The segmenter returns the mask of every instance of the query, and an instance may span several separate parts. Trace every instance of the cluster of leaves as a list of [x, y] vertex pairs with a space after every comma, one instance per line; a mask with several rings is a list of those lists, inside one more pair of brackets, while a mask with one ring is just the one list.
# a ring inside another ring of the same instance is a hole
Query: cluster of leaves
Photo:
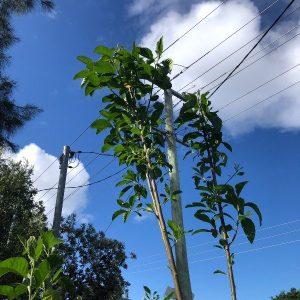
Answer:
[[[144, 290], [145, 294], [144, 296], [144, 300], [157, 300], [161, 299], [157, 291], [152, 292], [150, 288], [146, 286], [144, 286]], [[170, 293], [166, 296], [163, 297], [163, 300], [169, 300], [173, 299], [174, 293], [172, 292]]]
[[114, 214], [113, 219], [122, 214], [125, 222], [132, 212], [153, 211], [153, 206], [149, 203], [143, 203], [142, 199], [147, 199], [148, 194], [145, 183], [149, 178], [163, 182], [163, 176], [169, 170], [170, 166], [167, 161], [164, 147], [165, 143], [165, 136], [162, 128], [163, 124], [162, 117], [164, 105], [159, 99], [158, 95], [154, 93], [154, 88], [167, 89], [172, 87], [168, 75], [171, 69], [172, 62], [168, 59], [160, 61], [163, 50], [163, 42], [161, 38], [157, 44], [155, 55], [149, 48], [133, 46], [131, 51], [121, 48], [107, 48], [101, 45], [95, 49], [95, 53], [99, 54], [100, 58], [95, 61], [85, 56], [79, 56], [78, 59], [85, 64], [86, 68], [75, 75], [75, 78], [83, 78], [82, 85], [85, 89], [86, 95], [91, 95], [97, 90], [104, 89], [110, 92], [101, 99], [105, 106], [100, 111], [101, 118], [94, 121], [92, 127], [96, 129], [97, 133], [107, 132], [102, 149], [103, 152], [112, 150], [119, 161], [120, 165], [124, 164], [128, 168], [122, 179], [117, 185], [123, 187], [119, 195], [118, 203], [121, 208]]
[[0, 277], [4, 276], [5, 274], [12, 273], [20, 277], [22, 283], [17, 283], [10, 285], [0, 285], [0, 294], [5, 296], [9, 299], [17, 299], [27, 294], [29, 300], [38, 299], [60, 299], [60, 294], [57, 287], [61, 278], [62, 271], [60, 267], [62, 262], [55, 249], [56, 246], [62, 242], [59, 239], [55, 237], [51, 231], [43, 233], [38, 239], [32, 236], [28, 240], [23, 242], [24, 248], [23, 257], [12, 257], [0, 262]]
[[252, 214], [247, 208], [252, 209], [258, 216], [261, 224], [262, 217], [257, 205], [242, 198], [242, 192], [248, 181], [239, 182], [231, 186], [230, 181], [237, 176], [242, 176], [245, 174], [239, 166], [235, 166], [234, 172], [224, 184], [217, 183], [222, 180], [222, 172], [226, 168], [228, 159], [226, 151], [232, 151], [231, 146], [223, 140], [222, 131], [222, 121], [215, 110], [214, 112], [206, 94], [187, 94], [179, 115], [176, 121], [178, 127], [182, 126], [186, 126], [190, 129], [188, 133], [184, 135], [182, 142], [188, 147], [187, 155], [192, 155], [196, 164], [194, 168], [194, 181], [195, 189], [199, 191], [201, 198], [199, 202], [191, 203], [188, 207], [198, 208], [194, 216], [203, 223], [207, 224], [209, 228], [202, 228], [194, 231], [194, 233], [207, 232], [220, 241], [217, 247], [222, 248], [228, 247], [235, 240], [240, 224], [248, 240], [252, 243], [255, 237], [255, 225], [251, 218]]

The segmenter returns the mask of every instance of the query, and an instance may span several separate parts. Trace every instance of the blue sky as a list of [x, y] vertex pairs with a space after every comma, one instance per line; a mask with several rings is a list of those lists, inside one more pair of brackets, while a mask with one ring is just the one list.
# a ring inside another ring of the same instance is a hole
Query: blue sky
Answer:
[[[45, 111], [19, 132], [15, 139], [21, 148], [32, 142], [53, 156], [60, 155], [63, 145], [70, 143], [95, 119], [101, 106], [101, 94], [91, 98], [84, 97], [78, 82], [72, 80], [73, 75], [82, 67], [75, 57], [81, 54], [89, 56], [97, 45], [102, 44], [110, 46], [121, 44], [127, 47], [135, 40], [148, 44], [159, 28], [160, 20], [172, 10], [185, 17], [199, 1], [188, 1], [183, 5], [178, 1], [161, 1], [159, 6], [154, 0], [147, 11], [133, 14], [131, 1], [111, 1], [87, 0], [80, 3], [69, 0], [57, 2], [56, 15], [47, 16], [38, 11], [31, 14], [13, 19], [16, 33], [22, 40], [11, 49], [12, 62], [7, 72], [18, 82], [15, 97], [18, 103], [34, 103]], [[293, 113], [279, 105], [293, 105], [295, 112], [298, 104], [290, 93], [288, 97], [283, 96], [263, 109], [241, 118], [226, 129], [226, 134], [234, 149], [232, 160], [240, 163], [245, 169], [247, 178], [250, 182], [245, 191], [245, 197], [259, 204], [264, 217], [263, 228], [270, 228], [257, 233], [257, 241], [252, 247], [248, 244], [236, 245], [235, 252], [244, 251], [293, 241], [300, 239], [300, 222], [295, 221], [300, 219], [299, 184], [300, 156], [300, 127]], [[237, 255], [235, 267], [239, 297], [243, 300], [266, 299], [282, 290], [300, 286], [300, 264], [299, 257], [300, 243], [293, 243]], [[129, 268], [123, 275], [131, 283], [130, 294], [131, 299], [141, 299], [143, 284], [162, 293], [167, 285], [171, 285], [170, 275], [165, 265], [162, 245], [157, 225], [153, 219], [137, 220], [132, 218], [126, 225], [117, 220], [109, 228], [107, 235], [125, 242], [127, 252], [134, 251], [139, 259], [129, 262]], [[229, 299], [228, 283], [225, 277], [212, 274], [215, 269], [224, 269], [225, 261], [221, 258], [212, 259], [223, 254], [206, 243], [213, 242], [208, 235], [187, 237], [190, 256], [191, 277], [195, 299]], [[105, 230], [110, 223], [112, 213], [117, 207], [115, 203], [117, 191], [114, 185], [118, 177], [86, 189], [87, 205], [82, 211], [98, 229]], [[278, 56], [278, 66], [270, 61], [240, 78], [236, 85], [224, 86], [224, 93], [228, 97], [234, 97], [259, 84], [259, 80], [267, 80], [272, 74], [259, 74], [264, 70], [272, 68], [283, 71], [285, 66], [280, 63], [289, 59], [285, 56]], [[197, 200], [197, 194], [192, 191], [191, 174], [191, 162], [182, 160], [183, 149], [179, 148], [180, 163], [184, 204]], [[89, 129], [73, 146], [72, 150], [99, 151], [102, 140]], [[100, 179], [118, 170], [118, 166], [113, 164], [96, 177], [92, 175], [108, 162], [109, 158], [102, 157], [86, 168], [91, 181]], [[251, 29], [254, 33], [260, 30], [275, 16], [286, 1], [281, 1]], [[192, 216], [192, 211], [184, 210], [186, 228], [192, 228], [197, 225]], [[266, 95], [291, 79], [285, 78], [277, 84], [264, 90], [261, 94]], [[169, 52], [176, 57], [189, 49], [189, 44], [182, 48], [178, 45], [179, 52]], [[82, 163], [86, 165], [93, 156], [86, 154], [81, 156]], [[232, 42], [219, 51], [219, 55], [236, 45]], [[171, 24], [164, 36], [168, 39], [167, 34], [176, 35]], [[176, 82], [175, 90], [183, 84], [185, 80]], [[185, 20], [194, 23], [192, 13]], [[268, 227], [288, 222], [292, 223], [272, 228]], [[292, 44], [295, 50], [300, 45], [298, 41]], [[240, 237], [235, 244], [245, 242], [244, 238]], [[281, 30], [292, 25], [286, 21]], [[253, 98], [245, 101], [257, 101], [258, 93]], [[300, 18], [294, 17], [297, 23]], [[249, 79], [249, 85], [244, 83]], [[197, 261], [213, 258], [207, 261]]]

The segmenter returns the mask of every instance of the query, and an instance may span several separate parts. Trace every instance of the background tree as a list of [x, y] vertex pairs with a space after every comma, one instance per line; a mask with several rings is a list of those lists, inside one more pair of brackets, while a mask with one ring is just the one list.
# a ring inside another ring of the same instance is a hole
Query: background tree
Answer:
[[35, 202], [34, 197], [36, 193], [31, 180], [32, 170], [27, 164], [6, 159], [0, 159], [0, 212], [1, 216], [0, 221], [0, 260], [3, 260], [9, 257], [20, 255], [23, 247], [19, 239], [20, 238], [27, 239], [31, 236], [39, 236], [46, 226], [46, 218], [44, 214], [44, 208], [42, 202]]
[[278, 295], [274, 297], [271, 297], [271, 300], [300, 300], [300, 290], [298, 290], [295, 288], [291, 288], [291, 290], [287, 292], [282, 292]]
[[122, 269], [127, 269], [126, 261], [126, 257], [124, 245], [119, 241], [107, 238], [103, 232], [97, 232], [95, 228], [90, 224], [84, 224], [76, 225], [76, 216], [72, 215], [65, 219], [61, 227], [62, 236], [65, 242], [61, 245], [61, 254], [64, 260], [63, 270], [65, 275], [72, 281], [73, 287], [66, 291], [66, 297], [73, 299], [78, 296], [82, 296], [82, 299], [95, 299], [120, 300], [129, 285], [124, 279], [122, 275]]
[[30, 105], [20, 106], [16, 105], [14, 99], [12, 98], [13, 90], [15, 86], [15, 82], [8, 77], [5, 73], [5, 68], [11, 58], [7, 54], [8, 48], [14, 44], [19, 39], [15, 36], [11, 21], [13, 15], [20, 15], [28, 13], [34, 9], [39, 3], [45, 11], [53, 9], [53, 2], [49, 0], [1, 0], [0, 3], [0, 147], [8, 148], [15, 151], [16, 150], [16, 146], [10, 139], [13, 134], [21, 127], [23, 126], [25, 122], [32, 119], [40, 110], [36, 106]]

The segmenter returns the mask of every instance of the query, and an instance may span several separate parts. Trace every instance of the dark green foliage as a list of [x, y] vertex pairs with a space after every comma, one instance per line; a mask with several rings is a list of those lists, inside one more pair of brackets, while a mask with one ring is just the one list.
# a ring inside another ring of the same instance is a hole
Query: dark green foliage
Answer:
[[6, 148], [16, 151], [16, 146], [10, 139], [15, 132], [24, 125], [24, 123], [32, 119], [40, 111], [37, 107], [30, 105], [20, 106], [16, 105], [12, 97], [13, 89], [16, 83], [5, 74], [5, 67], [11, 58], [7, 54], [7, 50], [19, 39], [15, 36], [11, 21], [12, 16], [16, 14], [25, 14], [29, 12], [39, 4], [41, 5], [43, 9], [49, 10], [53, 9], [53, 2], [49, 0], [2, 0], [0, 3], [0, 148]]
[[298, 290], [295, 288], [291, 288], [291, 290], [287, 292], [282, 292], [278, 295], [270, 298], [273, 300], [300, 300], [300, 290]]
[[77, 227], [75, 215], [71, 215], [62, 223], [62, 236], [65, 242], [61, 246], [60, 250], [61, 254], [64, 259], [63, 271], [66, 276], [72, 283], [65, 292], [64, 299], [74, 299], [78, 296], [82, 296], [82, 299], [94, 299], [119, 300], [130, 284], [123, 279], [122, 270], [127, 268], [126, 261], [126, 257], [124, 245], [119, 241], [107, 238], [103, 232], [97, 232], [95, 228], [89, 224], [81, 224]]
[[[44, 208], [41, 202], [38, 203], [34, 201], [34, 196], [36, 192], [32, 185], [31, 177], [32, 171], [26, 164], [9, 160], [0, 159], [0, 212], [1, 216], [0, 221], [0, 260], [3, 260], [13, 256], [17, 256], [21, 255], [23, 248], [19, 238], [25, 240], [32, 236], [38, 237], [45, 228], [46, 224], [46, 218], [44, 214]], [[6, 282], [6, 277], [1, 277], [0, 282], [2, 283]]]

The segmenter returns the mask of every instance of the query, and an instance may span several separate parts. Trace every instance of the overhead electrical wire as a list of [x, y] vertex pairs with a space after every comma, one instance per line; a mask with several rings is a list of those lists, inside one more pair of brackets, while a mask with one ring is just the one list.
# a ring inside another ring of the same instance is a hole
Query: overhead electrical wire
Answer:
[[[232, 33], [216, 45], [201, 56], [188, 65], [187, 67], [172, 77], [172, 81], [173, 80], [180, 76], [197, 63], [220, 46], [229, 39], [240, 31], [256, 19], [263, 14], [278, 2], [280, 0], [276, 0], [272, 2], [272, 3], [262, 10], [256, 15], [251, 19]], [[296, 0], [292, 0], [294, 1]]]
[[[277, 234], [268, 236], [267, 237], [257, 238], [256, 237], [255, 242], [266, 240], [282, 236], [293, 233], [300, 232], [300, 229], [295, 229], [297, 230], [292, 230]], [[167, 260], [155, 260], [157, 261], [153, 261], [146, 263], [135, 265], [132, 266], [132, 268], [137, 268], [158, 263], [163, 263]], [[209, 253], [218, 251], [218, 249], [211, 249], [209, 250], [201, 251], [197, 253], [195, 253], [188, 255], [188, 258], [198, 256], [205, 253]], [[237, 246], [246, 245], [249, 243], [247, 240], [246, 242], [242, 242], [234, 244], [235, 248]], [[211, 244], [213, 244], [212, 242]]]
[[[233, 254], [238, 255], [248, 253], [255, 252], [266, 249], [277, 247], [281, 246], [286, 245], [294, 244], [300, 242], [300, 239], [296, 239], [298, 240], [293, 240], [281, 243], [273, 244], [248, 250], [240, 251]], [[140, 273], [153, 271], [158, 270], [162, 270], [166, 268], [167, 267], [156, 267], [158, 268], [153, 268], [149, 269], [141, 270], [136, 271], [127, 273], [128, 275], [131, 274], [135, 274]], [[223, 255], [219, 255], [221, 256], [217, 256], [205, 259], [191, 261], [189, 264], [192, 264], [200, 262], [212, 261], [220, 258], [224, 258], [225, 256]]]
[[[285, 222], [269, 226], [257, 229], [256, 232], [259, 232], [268, 230], [273, 229], [284, 226], [294, 224], [300, 222], [300, 219], [296, 219], [294, 220]], [[207, 243], [202, 243], [186, 247], [188, 248], [186, 249], [190, 249], [202, 246], [211, 245], [215, 243], [209, 242], [205, 242]], [[164, 254], [159, 253], [157, 254], [150, 255], [148, 256], [142, 257], [142, 259], [146, 259], [155, 257], [159, 256], [163, 256]], [[246, 236], [243, 234], [238, 234], [237, 237], [241, 237]]]
[[295, 1], [296, 0], [291, 0], [290, 2], [281, 13], [274, 21], [250, 50], [228, 75], [216, 88], [211, 94], [210, 92], [209, 98], [211, 98], [222, 86], [231, 76], [243, 63], [247, 58], [255, 49], [262, 41], [272, 29], [279, 21], [283, 16], [285, 13], [291, 6]]
[[[225, 61], [238, 52], [251, 43], [264, 34], [263, 32], [262, 32], [235, 50], [219, 61], [203, 72], [195, 78], [186, 84], [177, 91], [180, 92], [188, 86], [193, 83], [206, 74]], [[272, 44], [276, 42], [283, 37], [287, 35], [292, 31], [299, 27], [300, 25], [297, 24], [296, 26], [286, 32], [264, 47], [264, 49], [268, 47]], [[294, 13], [300, 8], [300, 6], [299, 6], [286, 16], [281, 19], [282, 22], [282, 20], [287, 18]]]
[[[257, 59], [253, 61], [239, 70], [235, 73], [231, 75], [231, 76], [228, 80], [233, 78], [242, 72], [258, 62], [280, 48], [300, 35], [300, 33], [298, 33], [293, 36], [282, 43], [278, 45]], [[200, 88], [199, 89], [199, 90], [203, 90], [210, 85], [231, 71], [227, 71], [211, 81]], [[253, 54], [254, 55], [248, 57], [248, 59], [252, 58], [264, 50], [262, 49], [257, 52]], [[218, 86], [218, 84], [214, 85], [214, 86], [207, 90], [205, 90], [205, 92], [209, 92]], [[174, 104], [173, 108], [175, 108], [182, 100], [180, 99], [179, 101]], [[178, 112], [179, 109], [175, 111], [176, 112]]]
[[300, 79], [299, 81], [297, 81], [283, 89], [282, 89], [268, 97], [263, 99], [251, 106], [241, 111], [234, 115], [223, 121], [223, 123], [225, 123], [235, 118], [244, 113], [269, 100], [283, 92], [299, 84], [300, 83]]
[[226, 0], [224, 1], [223, 1], [206, 15], [202, 18], [195, 24], [186, 31], [180, 36], [172, 42], [164, 49], [163, 53], [165, 52], [173, 46], [189, 33], [201, 23], [217, 10], [224, 4], [228, 1]]

